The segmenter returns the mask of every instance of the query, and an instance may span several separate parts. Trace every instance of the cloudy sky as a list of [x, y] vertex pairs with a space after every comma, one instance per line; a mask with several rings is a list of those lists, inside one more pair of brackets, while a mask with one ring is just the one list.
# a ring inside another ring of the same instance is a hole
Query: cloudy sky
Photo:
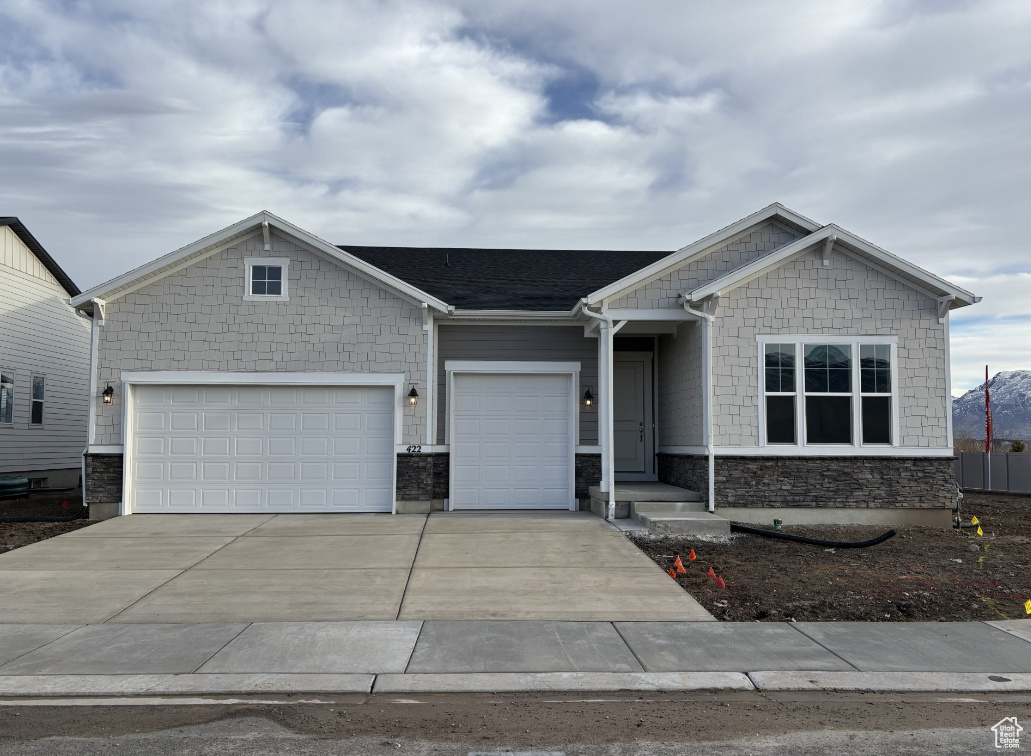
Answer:
[[994, 371], [1031, 367], [1031, 245], [1026, 229], [1031, 199], [1031, 3], [1026, 0], [780, 0], [773, 2], [554, 0], [363, 1], [155, 0], [0, 0], [0, 214], [18, 215], [83, 289], [266, 208], [334, 243], [583, 248], [675, 249], [776, 200], [822, 223], [834, 222], [985, 297], [982, 303], [952, 315], [955, 393], [979, 383], [986, 361]]

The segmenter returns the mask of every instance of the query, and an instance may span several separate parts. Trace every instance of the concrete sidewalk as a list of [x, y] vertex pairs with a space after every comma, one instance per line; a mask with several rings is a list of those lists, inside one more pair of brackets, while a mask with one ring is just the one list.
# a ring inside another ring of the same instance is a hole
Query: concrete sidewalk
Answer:
[[178, 624], [0, 625], [0, 697], [23, 696], [375, 692], [385, 693], [564, 690], [852, 690], [956, 692], [1031, 691], [1031, 621], [951, 623], [759, 623], [493, 621], [426, 621], [279, 622]]

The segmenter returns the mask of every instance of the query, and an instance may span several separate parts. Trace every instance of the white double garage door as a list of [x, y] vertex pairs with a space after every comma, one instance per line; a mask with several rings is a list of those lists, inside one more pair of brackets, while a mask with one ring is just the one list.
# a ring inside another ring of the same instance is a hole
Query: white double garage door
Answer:
[[[143, 382], [132, 386], [130, 400], [127, 510], [135, 513], [244, 512], [390, 512], [394, 510], [396, 453], [400, 430], [401, 397], [397, 386], [169, 384]], [[453, 376], [451, 428], [451, 509], [568, 508], [572, 503], [574, 424], [573, 375], [460, 373]]]

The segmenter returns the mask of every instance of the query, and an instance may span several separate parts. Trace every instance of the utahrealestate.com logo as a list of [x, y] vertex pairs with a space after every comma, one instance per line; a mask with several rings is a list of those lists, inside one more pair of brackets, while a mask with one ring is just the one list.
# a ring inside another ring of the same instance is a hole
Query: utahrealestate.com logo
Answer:
[[991, 728], [995, 735], [995, 747], [998, 749], [1019, 749], [1020, 734], [1024, 728], [1020, 725], [1015, 717], [1008, 717], [993, 725]]

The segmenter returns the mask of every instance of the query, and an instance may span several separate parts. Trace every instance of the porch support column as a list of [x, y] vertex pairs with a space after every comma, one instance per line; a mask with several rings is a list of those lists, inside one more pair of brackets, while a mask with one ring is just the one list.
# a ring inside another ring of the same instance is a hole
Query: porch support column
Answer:
[[[598, 402], [598, 442], [601, 448], [601, 479], [599, 485], [601, 492], [608, 494], [609, 501], [614, 502], [610, 488], [611, 457], [609, 452], [611, 440], [610, 408], [611, 344], [611, 322], [606, 319], [599, 319], [598, 355], [598, 387], [599, 391]], [[615, 506], [610, 502], [610, 508]]]

